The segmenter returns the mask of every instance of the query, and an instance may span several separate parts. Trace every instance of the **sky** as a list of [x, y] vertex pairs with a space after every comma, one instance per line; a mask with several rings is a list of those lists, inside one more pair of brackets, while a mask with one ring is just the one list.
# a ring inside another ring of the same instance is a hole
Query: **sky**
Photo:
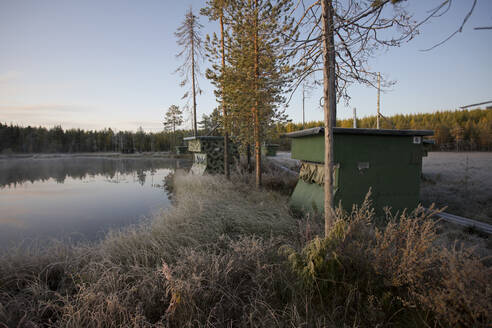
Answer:
[[[206, 1], [190, 0], [173, 1], [163, 0], [0, 0], [0, 122], [36, 126], [93, 129], [135, 130], [140, 126], [146, 131], [161, 131], [164, 113], [172, 103], [182, 107], [186, 104], [181, 98], [185, 90], [179, 86], [180, 77], [174, 72], [181, 62], [175, 56], [179, 51], [174, 34], [190, 4], [197, 12]], [[422, 26], [418, 37], [400, 47], [379, 52], [370, 61], [370, 69], [381, 72], [383, 77], [398, 82], [390, 89], [381, 94], [381, 112], [386, 116], [456, 109], [460, 106], [492, 100], [492, 30], [473, 30], [480, 26], [492, 26], [492, 0], [479, 0], [474, 12], [462, 32], [441, 46], [429, 52], [420, 51], [441, 41], [458, 28], [472, 4], [473, 0], [454, 0], [452, 10]], [[376, 114], [376, 89], [353, 85], [349, 90], [351, 100], [349, 104], [341, 101], [338, 108], [338, 118], [351, 118], [354, 106], [359, 117]], [[199, 81], [203, 93], [197, 97], [198, 115], [208, 114], [217, 106], [212, 85], [202, 76]], [[305, 106], [306, 121], [323, 120], [323, 112], [319, 105], [322, 89], [311, 90]], [[418, 19], [442, 0], [409, 0], [404, 7]], [[295, 93], [285, 111], [295, 123], [302, 120], [302, 98], [300, 91]], [[217, 24], [201, 17], [204, 35], [217, 31]], [[185, 127], [192, 126], [188, 120]]]

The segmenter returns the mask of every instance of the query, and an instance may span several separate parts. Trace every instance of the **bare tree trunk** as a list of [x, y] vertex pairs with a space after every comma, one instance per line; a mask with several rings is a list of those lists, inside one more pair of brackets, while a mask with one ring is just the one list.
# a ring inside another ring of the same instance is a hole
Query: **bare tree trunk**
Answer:
[[251, 148], [249, 142], [246, 147], [247, 166], [247, 169], [250, 174], [252, 172], [251, 159]]
[[377, 77], [378, 85], [377, 102], [377, 129], [380, 129], [380, 115], [381, 117], [380, 110], [380, 74], [378, 71]]
[[254, 136], [255, 150], [256, 182], [256, 187], [260, 188], [262, 183], [261, 180], [261, 151], [260, 128], [258, 92], [259, 66], [258, 34], [258, 19], [256, 9], [258, 6], [258, 2], [259, 1], [255, 0], [255, 6], [254, 29], [254, 44], [253, 42], [254, 50], [254, 60], [255, 102], [255, 107], [253, 108], [254, 122]]
[[[197, 129], [196, 108], [196, 97], [195, 76], [195, 67], [194, 40], [194, 34], [192, 34], [191, 41], [191, 48], [192, 70], [191, 68], [192, 76], [192, 83], [193, 103], [193, 131], [195, 138], [197, 135]], [[192, 31], [194, 27], [192, 25]]]
[[[228, 124], [227, 110], [226, 108], [225, 101], [224, 88], [222, 83], [222, 106], [223, 110], [224, 128], [224, 173], [227, 179], [230, 179], [229, 160]], [[221, 41], [222, 68], [222, 76], [225, 72], [225, 56], [224, 33], [223, 16], [223, 12], [221, 9], [220, 19]]]
[[254, 110], [254, 133], [255, 155], [255, 172], [256, 180], [255, 178], [257, 188], [260, 188], [262, 183], [261, 180], [261, 149], [259, 125], [260, 125], [259, 118], [258, 107], [258, 103], [257, 101]]
[[322, 17], [323, 39], [323, 64], [324, 86], [324, 122], [325, 140], [324, 173], [324, 191], [325, 237], [328, 236], [331, 227], [335, 220], [333, 185], [333, 128], [336, 123], [336, 90], [335, 55], [334, 39], [333, 12], [332, 0], [322, 0]]

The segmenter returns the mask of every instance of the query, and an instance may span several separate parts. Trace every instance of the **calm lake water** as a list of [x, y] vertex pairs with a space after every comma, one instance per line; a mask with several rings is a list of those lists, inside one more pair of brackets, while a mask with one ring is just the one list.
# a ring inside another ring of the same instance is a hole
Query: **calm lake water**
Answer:
[[101, 158], [87, 157], [65, 158], [28, 159], [0, 159], [0, 249], [27, 241], [37, 241], [42, 242], [52, 238], [75, 241], [101, 239], [110, 228], [119, 228], [139, 221], [170, 205], [169, 194], [165, 184], [165, 177], [176, 168], [190, 165], [185, 161], [169, 159], [131, 158]]

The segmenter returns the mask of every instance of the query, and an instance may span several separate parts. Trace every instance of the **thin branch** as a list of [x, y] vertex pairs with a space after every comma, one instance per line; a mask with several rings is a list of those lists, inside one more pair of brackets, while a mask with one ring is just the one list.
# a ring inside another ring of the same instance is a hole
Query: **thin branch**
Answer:
[[429, 48], [421, 50], [419, 51], [425, 52], [430, 51], [443, 44], [449, 40], [457, 34], [462, 32], [464, 26], [468, 20], [471, 16], [477, 3], [477, 0], [474, 0], [473, 4], [470, 10], [465, 17], [462, 23], [458, 29], [446, 38], [440, 42]]

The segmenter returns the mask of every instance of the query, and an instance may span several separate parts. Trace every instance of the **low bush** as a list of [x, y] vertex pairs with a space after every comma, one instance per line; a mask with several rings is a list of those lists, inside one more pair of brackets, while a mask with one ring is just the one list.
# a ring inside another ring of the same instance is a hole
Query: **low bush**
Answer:
[[436, 222], [431, 218], [437, 211], [426, 212], [419, 208], [412, 212], [404, 212], [398, 216], [393, 216], [388, 211], [384, 228], [375, 225], [374, 214], [368, 196], [360, 207], [355, 206], [350, 214], [340, 212], [329, 235], [322, 239], [317, 237], [307, 243], [303, 250], [297, 251], [291, 247], [284, 247], [292, 269], [300, 279], [304, 288], [311, 291], [315, 296], [312, 300], [313, 304], [325, 305], [337, 300], [334, 306], [345, 304], [346, 310], [354, 320], [347, 320], [351, 324], [370, 326], [385, 325], [489, 327], [491, 322], [492, 300], [492, 269], [484, 264], [484, 259], [479, 259], [471, 249], [460, 247], [457, 242], [452, 248], [443, 247], [436, 230]]

